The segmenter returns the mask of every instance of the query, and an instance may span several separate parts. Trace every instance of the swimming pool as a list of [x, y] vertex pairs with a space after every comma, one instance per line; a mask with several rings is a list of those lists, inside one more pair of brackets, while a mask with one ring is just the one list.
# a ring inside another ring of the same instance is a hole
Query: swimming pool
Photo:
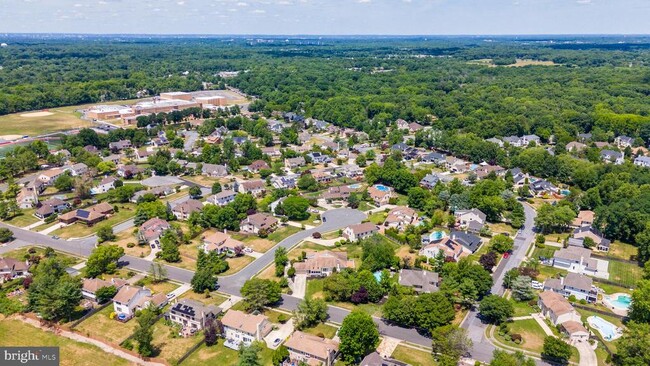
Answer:
[[390, 191], [390, 187], [380, 184], [378, 184], [374, 186], [377, 190], [384, 192]]
[[618, 328], [613, 324], [598, 316], [590, 316], [587, 320], [590, 326], [597, 330], [602, 335], [605, 340], [610, 341], [614, 340], [618, 338], [622, 335], [622, 329]]
[[622, 310], [629, 310], [630, 305], [632, 300], [630, 295], [623, 293], [616, 293], [616, 294], [605, 296], [605, 302], [610, 306]]
[[443, 239], [446, 235], [446, 233], [442, 231], [433, 231], [429, 236], [430, 241], [437, 241]]
[[351, 189], [357, 189], [361, 187], [361, 184], [357, 183], [355, 184], [354, 184], [347, 186]]
[[566, 196], [570, 194], [570, 190], [562, 190], [560, 191], [562, 195]]

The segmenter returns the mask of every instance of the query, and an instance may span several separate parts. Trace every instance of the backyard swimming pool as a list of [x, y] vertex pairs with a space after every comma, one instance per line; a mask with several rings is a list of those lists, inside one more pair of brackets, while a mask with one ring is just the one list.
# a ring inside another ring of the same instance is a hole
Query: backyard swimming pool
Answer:
[[610, 341], [614, 340], [618, 338], [622, 335], [622, 329], [618, 328], [613, 324], [598, 316], [590, 316], [587, 320], [590, 326], [597, 330], [602, 335], [605, 340]]
[[374, 186], [377, 190], [384, 192], [390, 191], [390, 187], [380, 184], [378, 184]]
[[351, 189], [357, 189], [361, 187], [361, 184], [357, 183], [355, 184], [354, 184], [347, 186]]
[[629, 310], [630, 305], [632, 300], [630, 295], [623, 293], [618, 293], [611, 295], [606, 295], [604, 298], [605, 302], [609, 307], [613, 307], [620, 310], [625, 310], [625, 311]]

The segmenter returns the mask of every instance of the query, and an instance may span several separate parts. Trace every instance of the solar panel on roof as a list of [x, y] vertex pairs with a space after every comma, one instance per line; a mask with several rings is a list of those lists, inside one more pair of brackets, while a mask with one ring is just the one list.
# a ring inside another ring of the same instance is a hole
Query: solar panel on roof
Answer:
[[87, 219], [89, 217], [90, 213], [89, 211], [83, 210], [79, 209], [81, 210], [77, 210], [77, 212], [76, 216], [80, 217], [81, 218]]

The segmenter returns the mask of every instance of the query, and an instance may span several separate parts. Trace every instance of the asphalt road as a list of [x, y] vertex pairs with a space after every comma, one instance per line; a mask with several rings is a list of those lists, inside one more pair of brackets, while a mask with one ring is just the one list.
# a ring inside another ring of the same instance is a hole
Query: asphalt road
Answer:
[[[502, 260], [493, 274], [493, 286], [491, 289], [491, 294], [503, 295], [505, 290], [503, 286], [504, 274], [513, 268], [517, 268], [523, 261], [530, 246], [533, 242], [535, 234], [533, 230], [536, 212], [532, 207], [524, 203], [525, 221], [523, 228], [517, 234], [514, 239], [515, 245], [511, 255], [506, 259]], [[473, 359], [485, 362], [489, 362], [492, 358], [493, 351], [496, 349], [485, 336], [485, 331], [487, 327], [478, 316], [478, 309], [473, 309], [467, 316], [460, 326], [468, 331], [468, 335], [473, 342], [473, 347], [470, 355]], [[537, 365], [551, 365], [543, 361], [536, 360]]]

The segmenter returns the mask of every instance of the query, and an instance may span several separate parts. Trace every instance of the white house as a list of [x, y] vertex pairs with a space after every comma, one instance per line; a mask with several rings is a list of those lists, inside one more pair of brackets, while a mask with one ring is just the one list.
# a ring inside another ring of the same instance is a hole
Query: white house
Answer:
[[638, 156], [640, 157], [635, 158], [634, 163], [635, 165], [647, 168], [650, 168], [650, 157], [642, 156]]
[[66, 172], [62, 169], [58, 168], [54, 168], [43, 172], [38, 176], [38, 180], [48, 185], [53, 184], [53, 182]]
[[632, 147], [634, 140], [632, 137], [622, 135], [617, 137], [614, 140], [614, 142], [618, 148], [623, 149], [627, 147]]
[[128, 318], [132, 317], [136, 311], [144, 309], [152, 305], [157, 307], [161, 307], [167, 304], [167, 298], [165, 294], [161, 293], [154, 295], [152, 293], [149, 289], [142, 287], [128, 285], [124, 285], [114, 297], [113, 300], [114, 311], [118, 314], [123, 314]]
[[600, 154], [601, 159], [605, 162], [612, 163], [616, 165], [618, 165], [623, 164], [624, 160], [624, 156], [623, 153], [617, 151], [609, 150], [602, 150]]
[[208, 197], [204, 203], [204, 205], [208, 204], [212, 204], [220, 206], [224, 206], [234, 201], [237, 193], [232, 190], [225, 190], [223, 191]]
[[544, 282], [544, 289], [555, 292], [565, 297], [575, 296], [579, 300], [585, 300], [588, 302], [595, 302], [597, 298], [597, 291], [593, 285], [593, 280], [586, 276], [574, 273], [568, 273], [566, 277], [562, 277], [559, 279], [552, 278], [548, 279]]
[[95, 195], [107, 192], [110, 190], [115, 188], [115, 181], [118, 180], [114, 177], [107, 177], [103, 179], [102, 179], [98, 185], [92, 188], [91, 189], [91, 194]]
[[551, 291], [545, 291], [539, 294], [538, 305], [541, 310], [541, 314], [551, 320], [552, 324], [557, 325], [569, 321], [576, 321], [580, 322], [581, 320], [580, 314], [578, 314], [568, 301], [561, 295]]
[[470, 222], [474, 221], [479, 223], [484, 224], [486, 220], [486, 215], [481, 211], [475, 208], [468, 210], [458, 210], [454, 212], [454, 217], [455, 215], [457, 221], [460, 226], [467, 226]]
[[368, 222], [359, 224], [347, 226], [343, 231], [343, 237], [351, 241], [357, 241], [368, 238], [375, 234], [379, 232], [378, 228], [375, 224]]
[[250, 346], [255, 341], [262, 341], [272, 330], [272, 325], [266, 316], [260, 314], [254, 315], [235, 310], [229, 310], [221, 319], [224, 329], [225, 346], [237, 350], [242, 346]]
[[553, 259], [553, 267], [564, 269], [570, 272], [594, 276], [598, 275], [600, 271], [606, 270], [606, 266], [599, 269], [599, 264], [598, 260], [591, 258], [591, 250], [574, 246], [569, 246], [569, 247], [561, 249], [555, 252]]
[[0, 258], [0, 283], [20, 277], [24, 277], [29, 274], [30, 265], [28, 261], [21, 261], [11, 258]]
[[256, 197], [260, 197], [265, 193], [266, 189], [266, 183], [262, 180], [250, 180], [252, 181], [247, 181], [240, 183], [238, 189], [239, 193], [243, 193], [244, 194], [249, 193]]

